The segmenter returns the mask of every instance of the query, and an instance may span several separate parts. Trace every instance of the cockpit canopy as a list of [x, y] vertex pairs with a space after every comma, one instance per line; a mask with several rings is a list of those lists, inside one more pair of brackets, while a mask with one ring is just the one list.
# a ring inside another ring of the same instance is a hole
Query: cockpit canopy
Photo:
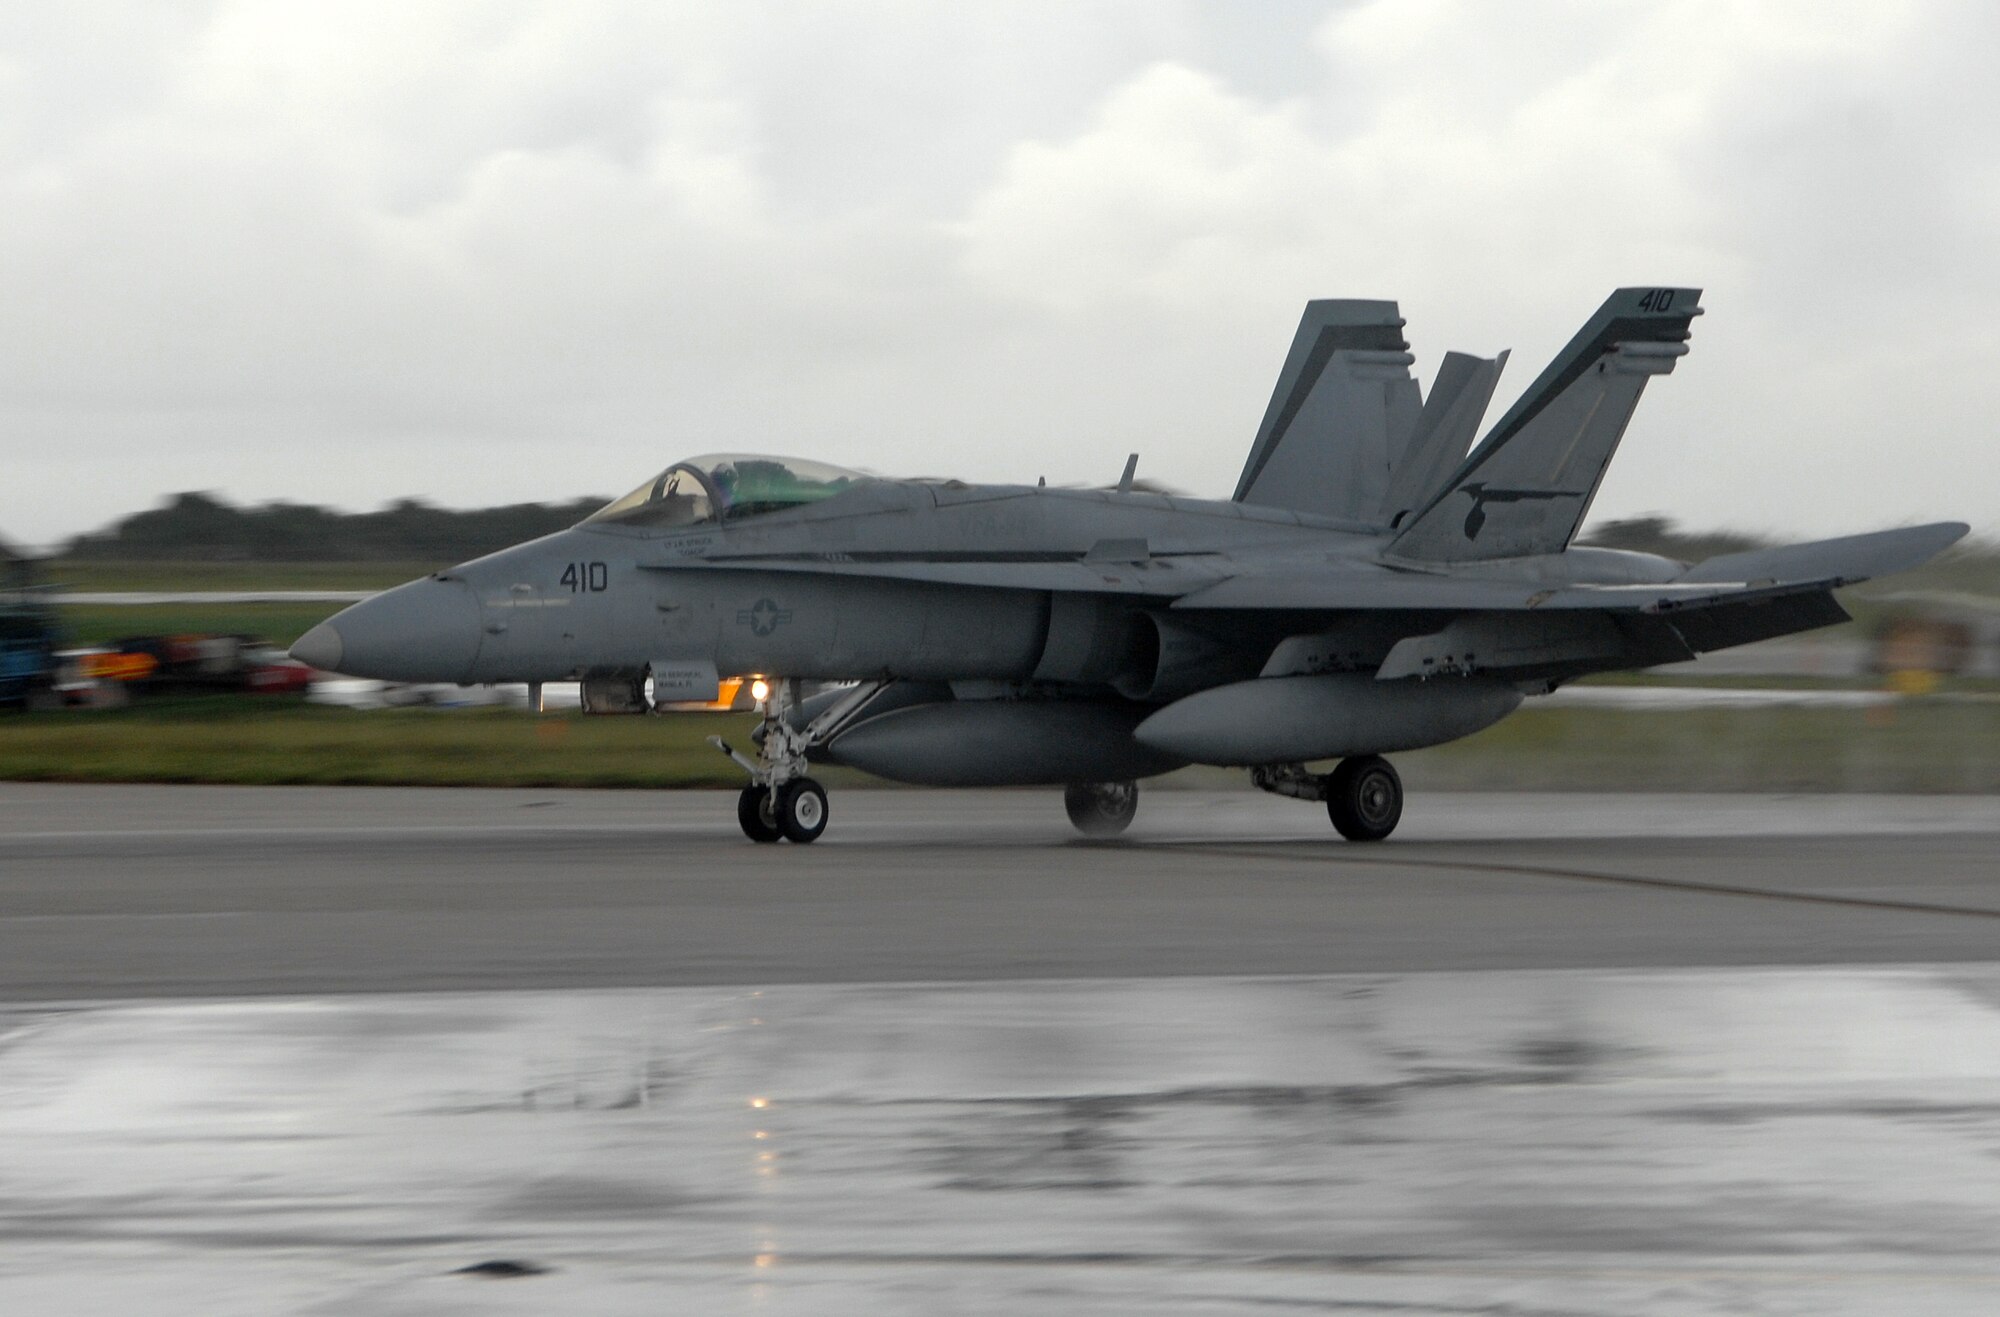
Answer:
[[722, 521], [727, 522], [822, 501], [873, 478], [856, 471], [809, 460], [738, 454], [715, 454], [679, 462], [587, 518], [586, 523], [604, 522], [655, 528], [675, 528]]

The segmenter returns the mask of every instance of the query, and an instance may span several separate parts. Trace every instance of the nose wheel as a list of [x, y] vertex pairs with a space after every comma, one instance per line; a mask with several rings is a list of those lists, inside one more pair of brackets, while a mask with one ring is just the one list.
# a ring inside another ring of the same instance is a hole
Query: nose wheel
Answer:
[[828, 807], [826, 793], [816, 781], [809, 777], [794, 778], [778, 789], [775, 795], [774, 813], [779, 830], [787, 840], [802, 844], [813, 842], [824, 832], [828, 821]]
[[753, 782], [744, 788], [739, 797], [737, 814], [740, 826], [747, 838], [758, 843], [776, 843], [784, 835], [778, 825], [770, 788]]

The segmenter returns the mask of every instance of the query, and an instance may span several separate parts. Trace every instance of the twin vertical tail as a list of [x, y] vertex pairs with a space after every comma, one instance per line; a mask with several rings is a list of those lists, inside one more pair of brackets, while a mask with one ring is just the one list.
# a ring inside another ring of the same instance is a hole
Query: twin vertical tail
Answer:
[[1235, 493], [1235, 501], [1381, 526], [1422, 505], [1465, 456], [1505, 361], [1448, 353], [1426, 401], [1408, 370], [1413, 361], [1402, 333], [1405, 324], [1394, 301], [1316, 300], [1307, 305]]
[[1436, 564], [1559, 553], [1568, 546], [1585, 516], [1649, 377], [1668, 373], [1686, 351], [1692, 317], [1701, 314], [1698, 289], [1623, 288], [1614, 293], [1475, 449], [1410, 512], [1392, 511], [1392, 523], [1399, 531], [1386, 556]]
[[1491, 360], [1451, 351], [1444, 358], [1416, 424], [1394, 468], [1375, 519], [1380, 524], [1395, 526], [1430, 499], [1465, 457], [1509, 355], [1504, 351]]

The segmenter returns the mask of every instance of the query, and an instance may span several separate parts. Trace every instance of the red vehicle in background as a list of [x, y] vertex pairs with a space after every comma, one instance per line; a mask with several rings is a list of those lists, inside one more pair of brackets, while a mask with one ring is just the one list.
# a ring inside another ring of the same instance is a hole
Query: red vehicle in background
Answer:
[[131, 695], [236, 692], [263, 694], [293, 694], [305, 692], [313, 678], [313, 670], [270, 643], [249, 636], [182, 634], [167, 636], [138, 636], [125, 638], [108, 647], [77, 656], [81, 676], [101, 685], [115, 684]]
[[314, 670], [307, 665], [293, 659], [282, 649], [275, 646], [260, 644], [243, 652], [243, 689], [257, 694], [302, 694], [308, 690], [314, 678]]

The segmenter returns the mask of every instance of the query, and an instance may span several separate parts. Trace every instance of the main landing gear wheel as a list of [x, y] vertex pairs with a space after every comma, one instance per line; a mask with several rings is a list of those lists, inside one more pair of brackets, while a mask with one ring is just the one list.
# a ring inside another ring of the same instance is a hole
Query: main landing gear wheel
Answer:
[[1399, 821], [1403, 806], [1403, 789], [1398, 775], [1388, 761], [1378, 756], [1369, 755], [1347, 759], [1341, 762], [1327, 780], [1327, 807], [1332, 823], [1342, 836], [1352, 841], [1379, 841], [1390, 835]]
[[1135, 816], [1138, 802], [1138, 788], [1136, 782], [1118, 782], [1071, 785], [1065, 788], [1064, 801], [1069, 819], [1079, 831], [1089, 837], [1112, 837], [1124, 832]]
[[770, 791], [767, 787], [753, 783], [743, 789], [739, 797], [738, 812], [739, 823], [745, 835], [755, 843], [774, 843], [779, 841], [782, 835], [775, 816]]
[[816, 840], [825, 830], [828, 820], [827, 798], [824, 789], [811, 777], [800, 777], [785, 784], [777, 790], [775, 810], [777, 825], [785, 838], [795, 843], [804, 844]]

